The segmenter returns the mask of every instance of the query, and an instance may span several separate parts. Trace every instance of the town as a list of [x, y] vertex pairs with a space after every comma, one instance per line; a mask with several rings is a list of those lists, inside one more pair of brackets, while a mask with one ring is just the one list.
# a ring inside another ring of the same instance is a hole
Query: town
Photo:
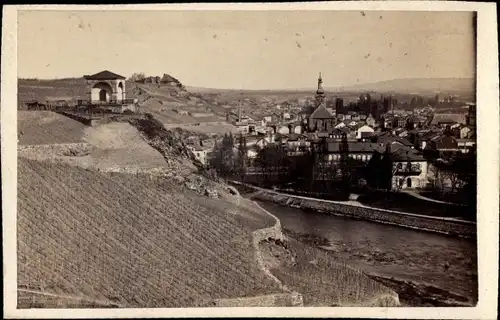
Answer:
[[[20, 101], [20, 108], [28, 110], [50, 110], [90, 126], [96, 126], [114, 121], [134, 121], [146, 116], [159, 120], [161, 127], [181, 129], [181, 142], [193, 156], [202, 170], [230, 181], [244, 183], [297, 195], [309, 196], [314, 198], [345, 201], [354, 198], [388, 209], [419, 212], [404, 196], [393, 196], [404, 194], [438, 203], [462, 203], [471, 210], [449, 213], [475, 222], [476, 180], [476, 104], [454, 94], [426, 96], [416, 94], [404, 95], [370, 92], [362, 92], [357, 96], [343, 93], [338, 97], [324, 90], [322, 74], [318, 76], [315, 92], [287, 93], [270, 98], [264, 93], [254, 97], [231, 96], [224, 102], [224, 96], [189, 92], [179, 80], [167, 74], [162, 77], [136, 73], [129, 78], [105, 70], [95, 74], [84, 76], [85, 82], [80, 88], [87, 91], [87, 98], [75, 97], [72, 102], [65, 100], [40, 102], [36, 100]], [[163, 99], [171, 97], [187, 102], [183, 107], [181, 102], [173, 103]], [[209, 189], [208, 194], [216, 195]]]
[[[31, 159], [44, 162], [68, 163], [71, 167], [54, 167], [69, 171], [74, 166], [98, 171], [101, 175], [123, 173], [117, 185], [101, 182], [101, 193], [111, 192], [132, 174], [138, 178], [136, 188], [146, 188], [148, 202], [134, 192], [133, 198], [142, 203], [155, 203], [164, 196], [163, 184], [176, 182], [199, 195], [217, 201], [217, 206], [227, 206], [227, 193], [251, 200], [282, 218], [297, 214], [310, 216], [309, 210], [471, 238], [475, 236], [473, 228], [476, 219], [476, 104], [451, 93], [444, 99], [439, 97], [366, 92], [357, 93], [329, 92], [324, 89], [322, 74], [318, 77], [315, 92], [221, 93], [193, 93], [177, 79], [167, 74], [162, 77], [147, 77], [137, 72], [130, 78], [106, 70], [78, 79], [48, 80], [20, 80], [18, 142], [19, 159]], [[53, 85], [52, 91], [65, 90], [70, 85], [78, 94], [70, 99], [44, 99], [43, 89]], [[372, 280], [404, 293], [401, 282], [372, 275]], [[317, 246], [324, 241], [311, 234], [302, 235], [286, 231], [288, 235]], [[405, 304], [420, 305], [418, 296], [427, 297], [429, 289], [421, 289], [419, 294], [402, 295]], [[350, 219], [325, 223], [326, 230], [335, 225], [350, 225]], [[20, 290], [37, 291], [31, 282], [22, 281]], [[444, 305], [447, 295], [444, 291], [435, 304]], [[23, 295], [23, 305], [34, 305], [30, 298]], [[358, 261], [356, 257], [349, 254], [342, 259]], [[235, 210], [246, 215], [247, 205]], [[32, 96], [34, 87], [37, 99], [25, 99]], [[450, 267], [447, 262], [442, 268], [446, 271]], [[57, 175], [65, 181], [67, 174]], [[159, 184], [149, 185], [151, 178]], [[435, 269], [435, 262], [426, 266]], [[268, 207], [276, 202], [280, 207]], [[216, 209], [221, 215], [226, 209]], [[393, 260], [382, 259], [383, 264]], [[375, 224], [373, 232], [379, 232]], [[441, 285], [450, 285], [448, 280]], [[171, 202], [164, 203], [170, 208]]]
[[[201, 163], [216, 170], [220, 174], [261, 184], [265, 181], [267, 186], [290, 184], [309, 178], [317, 182], [321, 180], [321, 184], [301, 181], [309, 186], [317, 185], [312, 191], [325, 190], [325, 181], [341, 180], [342, 174], [341, 165], [349, 166], [350, 175], [356, 175], [351, 171], [357, 171], [357, 179], [350, 182], [353, 187], [369, 186], [393, 191], [410, 190], [433, 191], [439, 190], [442, 195], [462, 191], [469, 192], [463, 201], [475, 201], [475, 189], [468, 190], [474, 185], [476, 146], [475, 103], [458, 101], [456, 97], [450, 96], [445, 100], [435, 96], [424, 105], [422, 97], [412, 98], [410, 105], [417, 105], [411, 110], [406, 110], [391, 96], [374, 99], [369, 93], [361, 95], [355, 102], [345, 103], [342, 98], [327, 97], [323, 89], [322, 79], [320, 74], [314, 99], [305, 100], [302, 104], [283, 103], [278, 105], [271, 112], [262, 114], [243, 114], [240, 107], [227, 114], [227, 118], [236, 126], [238, 133], [217, 139], [201, 139], [197, 136], [188, 137], [186, 143]], [[381, 176], [374, 171], [381, 169], [378, 162], [390, 155], [392, 165], [389, 169], [389, 181], [383, 185], [376, 179], [368, 178]], [[464, 113], [440, 113], [435, 107], [440, 105], [455, 106], [462, 109]], [[297, 171], [301, 168], [312, 172]], [[360, 175], [368, 170], [371, 174]]]

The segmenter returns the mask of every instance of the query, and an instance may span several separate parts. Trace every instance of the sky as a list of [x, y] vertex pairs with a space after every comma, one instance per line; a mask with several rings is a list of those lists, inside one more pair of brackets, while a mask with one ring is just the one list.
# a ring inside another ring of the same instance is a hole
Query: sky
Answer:
[[294, 89], [315, 87], [319, 72], [323, 73], [324, 87], [336, 87], [403, 78], [474, 78], [475, 52], [471, 12], [386, 11], [193, 11], [18, 11], [18, 77], [38, 79], [76, 77], [108, 70], [127, 77], [136, 72], [143, 72], [147, 75], [160, 76], [167, 73], [177, 78], [187, 86], [233, 89]]

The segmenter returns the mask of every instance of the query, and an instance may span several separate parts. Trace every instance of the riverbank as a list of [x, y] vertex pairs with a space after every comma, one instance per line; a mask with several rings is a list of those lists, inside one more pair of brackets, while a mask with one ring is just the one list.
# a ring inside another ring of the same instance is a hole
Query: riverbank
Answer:
[[[366, 276], [374, 280], [395, 291], [398, 295], [402, 307], [470, 307], [475, 303], [471, 301], [468, 298], [431, 285], [417, 283], [391, 277], [382, 276], [377, 274], [364, 272]], [[324, 251], [326, 255], [332, 256], [332, 252], [326, 249], [330, 244], [328, 239], [321, 237], [308, 234], [299, 234], [287, 229], [283, 229], [284, 234], [290, 239], [300, 242], [305, 247], [309, 247]]]
[[474, 304], [469, 302], [467, 298], [430, 285], [418, 284], [412, 282], [374, 275], [367, 274], [368, 277], [392, 289], [398, 293], [400, 301], [403, 307], [474, 307]]
[[385, 224], [381, 224], [359, 219], [346, 219], [345, 217], [284, 206], [270, 202], [256, 201], [263, 207], [281, 220], [282, 229], [287, 238], [296, 240], [306, 246], [321, 250], [333, 260], [341, 264], [345, 264], [359, 270], [363, 270], [364, 274], [392, 289], [398, 294], [402, 306], [473, 306], [477, 301], [477, 248], [474, 240], [447, 236], [437, 233], [431, 233]]
[[277, 283], [284, 292], [288, 292], [289, 300], [294, 301], [294, 305], [309, 306], [337, 306], [396, 307], [400, 306], [399, 297], [395, 291], [377, 281], [370, 278], [361, 271], [337, 261], [328, 253], [315, 247], [309, 246], [283, 232], [281, 220], [254, 201], [256, 206], [276, 220], [274, 226], [255, 231], [253, 235], [254, 244], [256, 248], [258, 265], [272, 279]]
[[[408, 228], [467, 238], [476, 238], [476, 225], [474, 222], [446, 217], [439, 217], [408, 213], [376, 208], [360, 204], [319, 199], [287, 194], [250, 185], [244, 184], [245, 189], [253, 189], [255, 192], [251, 194], [251, 199], [270, 202], [285, 206], [310, 210], [341, 216], [381, 223], [395, 225]], [[233, 182], [235, 185], [242, 186], [240, 182]]]

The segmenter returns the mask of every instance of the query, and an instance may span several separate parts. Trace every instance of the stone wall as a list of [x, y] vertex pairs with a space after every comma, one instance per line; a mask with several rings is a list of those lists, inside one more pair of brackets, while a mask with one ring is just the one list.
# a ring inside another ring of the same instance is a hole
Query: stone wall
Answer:
[[261, 270], [262, 270], [280, 286], [284, 291], [288, 291], [286, 287], [282, 284], [280, 280], [273, 275], [266, 266], [263, 258], [262, 253], [259, 247], [259, 243], [266, 240], [270, 238], [275, 239], [283, 240], [284, 238], [281, 227], [281, 223], [279, 219], [261, 207], [257, 204], [256, 204], [260, 209], [275, 219], [275, 224], [271, 227], [256, 230], [252, 234], [254, 250], [257, 252], [257, 262]]
[[50, 155], [57, 156], [83, 156], [89, 154], [92, 148], [91, 144], [85, 143], [68, 143], [64, 144], [56, 144], [34, 145], [18, 145], [18, 151], [19, 155], [30, 155], [37, 154], [42, 155], [46, 157], [50, 157]]

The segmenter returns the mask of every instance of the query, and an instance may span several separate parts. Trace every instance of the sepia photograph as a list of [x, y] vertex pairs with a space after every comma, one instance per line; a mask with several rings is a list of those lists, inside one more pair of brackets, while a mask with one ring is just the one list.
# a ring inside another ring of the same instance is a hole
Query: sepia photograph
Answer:
[[[293, 317], [301, 307], [330, 307], [334, 310], [378, 308], [384, 318], [394, 309], [414, 310], [448, 308], [458, 317], [484, 318], [481, 313], [466, 313], [480, 305], [496, 308], [497, 277], [481, 276], [487, 269], [498, 273], [498, 83], [486, 82], [499, 75], [483, 57], [497, 55], [479, 41], [482, 17], [474, 7], [410, 10], [365, 4], [366, 9], [349, 5], [312, 10], [281, 6], [259, 7], [192, 7], [104, 6], [62, 6], [16, 7], [3, 25], [2, 66], [9, 47], [11, 66], [2, 68], [2, 189], [4, 228], [11, 240], [4, 246], [4, 277], [13, 283], [5, 292], [14, 309], [30, 316], [49, 310], [61, 318], [65, 310], [100, 310], [128, 318], [126, 311], [153, 308], [184, 308], [179, 310], [225, 310], [283, 307]], [[7, 22], [13, 21], [12, 33], [4, 33]], [[305, 315], [315, 308], [302, 308]]]

